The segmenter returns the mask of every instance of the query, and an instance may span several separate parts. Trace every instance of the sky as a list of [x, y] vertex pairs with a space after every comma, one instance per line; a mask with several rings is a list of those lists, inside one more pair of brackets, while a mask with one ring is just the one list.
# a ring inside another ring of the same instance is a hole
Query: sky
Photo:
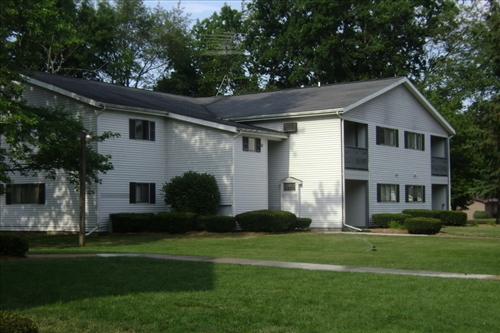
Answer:
[[[181, 0], [181, 8], [184, 8], [184, 12], [191, 14], [190, 18], [194, 21], [192, 22], [195, 23], [197, 19], [202, 20], [211, 16], [215, 12], [219, 12], [223, 5], [226, 3], [234, 9], [241, 10], [241, 0], [211, 1], [213, 0]], [[158, 4], [167, 10], [171, 10], [173, 6], [177, 8], [178, 0], [143, 0], [144, 4], [154, 7], [158, 5]]]

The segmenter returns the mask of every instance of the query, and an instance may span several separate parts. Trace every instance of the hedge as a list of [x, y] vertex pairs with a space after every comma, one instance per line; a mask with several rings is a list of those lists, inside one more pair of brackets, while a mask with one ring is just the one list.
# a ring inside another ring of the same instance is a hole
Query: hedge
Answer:
[[489, 219], [490, 217], [488, 212], [484, 211], [475, 211], [473, 214], [473, 218], [476, 219]]
[[297, 217], [296, 220], [293, 230], [309, 230], [309, 228], [312, 222], [312, 219], [308, 218], [301, 218]]
[[410, 234], [435, 234], [439, 232], [443, 224], [441, 220], [436, 218], [416, 217], [412, 218], [407, 218], [404, 223], [405, 227]]
[[153, 222], [148, 230], [154, 232], [167, 232], [173, 234], [180, 234], [192, 231], [195, 224], [197, 215], [193, 213], [171, 212], [161, 212], [156, 214], [153, 218]]
[[465, 226], [467, 222], [467, 215], [465, 212], [457, 211], [442, 211], [439, 215], [439, 219], [442, 221], [445, 226]]
[[412, 217], [413, 216], [409, 214], [399, 213], [381, 213], [379, 214], [374, 214], [372, 215], [372, 219], [373, 223], [379, 227], [383, 228], [387, 228], [389, 225], [389, 223], [394, 221], [400, 225], [404, 225], [404, 221], [408, 218]]
[[16, 236], [4, 235], [0, 235], [0, 255], [24, 256], [27, 251], [29, 250], [29, 246], [28, 241], [22, 238]]
[[153, 213], [117, 213], [115, 214], [110, 214], [110, 218], [111, 228], [112, 232], [121, 233], [133, 232], [134, 233], [147, 231], [153, 221], [152, 220], [155, 214]]
[[196, 221], [196, 230], [202, 231], [215, 232], [231, 232], [235, 230], [236, 224], [236, 218], [231, 216], [199, 216]]
[[15, 313], [7, 312], [9, 311], [0, 310], [0, 331], [3, 333], [38, 333], [39, 331], [38, 327], [33, 321], [28, 318]]
[[413, 217], [417, 217], [434, 218], [438, 218], [438, 216], [442, 211], [443, 210], [438, 210], [420, 209], [406, 209], [401, 212], [404, 214], [408, 214], [412, 216]]
[[297, 219], [296, 215], [290, 212], [277, 210], [260, 210], [256, 211], [252, 211], [243, 213], [236, 215], [236, 219], [243, 231], [251, 231], [258, 232], [262, 231], [267, 232], [280, 232], [293, 230]]

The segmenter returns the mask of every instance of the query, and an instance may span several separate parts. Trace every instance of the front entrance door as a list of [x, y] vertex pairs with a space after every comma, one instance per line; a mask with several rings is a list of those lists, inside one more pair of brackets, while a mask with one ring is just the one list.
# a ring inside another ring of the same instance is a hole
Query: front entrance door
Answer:
[[346, 208], [345, 214], [346, 224], [357, 227], [368, 227], [368, 182], [363, 180], [345, 180], [345, 210]]

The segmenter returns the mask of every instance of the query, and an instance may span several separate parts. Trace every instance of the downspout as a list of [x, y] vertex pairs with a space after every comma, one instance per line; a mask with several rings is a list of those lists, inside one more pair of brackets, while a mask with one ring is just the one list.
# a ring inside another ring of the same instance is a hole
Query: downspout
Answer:
[[[96, 227], [87, 233], [86, 232], [85, 236], [89, 236], [90, 235], [97, 230], [98, 232], [100, 228], [100, 199], [101, 195], [100, 190], [101, 190], [99, 182], [97, 185], [97, 189], [96, 193], [97, 197], [96, 199], [97, 205], [97, 223]], [[98, 111], [96, 115], [97, 129], [97, 133], [99, 136], [100, 132], [100, 117], [99, 117], [106, 109], [106, 105], [101, 104], [102, 109]], [[99, 143], [97, 143], [97, 151], [99, 154]]]
[[451, 210], [451, 166], [450, 148], [450, 144], [451, 138], [455, 135], [452, 135], [448, 137], [447, 144], [447, 151], [448, 171], [448, 209], [446, 210]]
[[340, 114], [340, 113], [337, 109], [336, 114], [340, 119], [341, 121], [341, 127], [340, 125], [341, 131], [341, 178], [342, 188], [341, 192], [342, 206], [342, 225], [343, 227], [361, 232], [363, 230], [362, 229], [346, 224], [345, 219], [345, 211], [346, 207], [345, 198], [345, 177], [344, 148], [344, 120]]
[[235, 172], [236, 154], [236, 150], [235, 139], [240, 136], [242, 135], [242, 130], [237, 130], [237, 134], [233, 136], [233, 161], [232, 165], [233, 185], [233, 202], [232, 204], [233, 216], [236, 216], [236, 185]]

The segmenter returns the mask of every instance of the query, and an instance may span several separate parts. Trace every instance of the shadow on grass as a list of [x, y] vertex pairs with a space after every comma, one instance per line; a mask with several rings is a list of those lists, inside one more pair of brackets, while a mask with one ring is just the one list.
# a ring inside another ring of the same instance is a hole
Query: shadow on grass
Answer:
[[[252, 233], [246, 233], [240, 232], [216, 234], [212, 233], [195, 232], [191, 233], [178, 235], [163, 233], [138, 233], [122, 234], [118, 233], [110, 234], [94, 234], [86, 237], [86, 247], [79, 247], [79, 235], [74, 233], [49, 235], [42, 233], [5, 232], [0, 234], [6, 234], [16, 236], [27, 239], [30, 245], [30, 253], [42, 252], [47, 253], [64, 251], [70, 253], [92, 253], [111, 252], [113, 247], [131, 246], [152, 244], [158, 242], [185, 240], [197, 238], [207, 238], [211, 239], [218, 238], [233, 238], [238, 239], [252, 237]], [[263, 235], [263, 232], [258, 235]]]
[[58, 303], [65, 303], [77, 300], [110, 296], [117, 296], [153, 292], [163, 292], [167, 293], [187, 291], [198, 291], [211, 290], [214, 284], [213, 263], [203, 263], [162, 260], [147, 258], [101, 258], [90, 257], [86, 258], [31, 260], [8, 261], [0, 263], [0, 305], [1, 309], [16, 310], [25, 309], [43, 305]]

